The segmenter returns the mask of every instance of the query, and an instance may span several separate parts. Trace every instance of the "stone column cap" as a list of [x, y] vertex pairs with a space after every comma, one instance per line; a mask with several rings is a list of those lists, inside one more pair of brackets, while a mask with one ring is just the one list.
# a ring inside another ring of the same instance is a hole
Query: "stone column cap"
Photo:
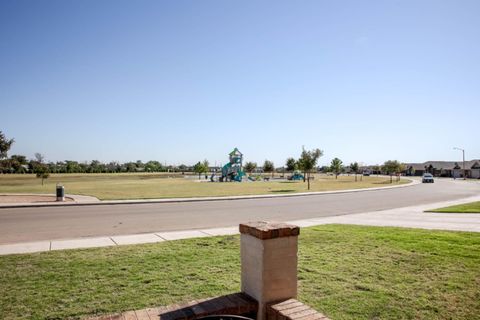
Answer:
[[244, 234], [248, 234], [259, 239], [265, 240], [270, 239], [284, 237], [294, 236], [298, 236], [300, 232], [299, 226], [294, 225], [285, 223], [269, 221], [257, 221], [251, 222], [243, 223], [239, 225], [239, 229], [240, 233]]

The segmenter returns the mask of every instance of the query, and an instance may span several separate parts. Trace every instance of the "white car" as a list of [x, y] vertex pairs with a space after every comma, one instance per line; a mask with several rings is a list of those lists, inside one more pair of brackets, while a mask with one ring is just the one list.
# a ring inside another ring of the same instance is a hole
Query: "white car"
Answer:
[[422, 183], [434, 183], [434, 179], [433, 175], [429, 173], [425, 173], [424, 175], [423, 173], [422, 179]]

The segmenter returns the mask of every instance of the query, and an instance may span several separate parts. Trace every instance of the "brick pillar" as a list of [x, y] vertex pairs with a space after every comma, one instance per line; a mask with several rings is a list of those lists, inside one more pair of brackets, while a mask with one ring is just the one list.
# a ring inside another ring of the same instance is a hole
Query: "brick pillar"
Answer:
[[265, 222], [262, 221], [240, 224], [241, 242], [241, 291], [258, 300], [259, 306], [257, 320], [265, 320], [266, 304], [291, 298], [295, 298], [297, 294], [297, 256], [299, 227], [283, 223]]

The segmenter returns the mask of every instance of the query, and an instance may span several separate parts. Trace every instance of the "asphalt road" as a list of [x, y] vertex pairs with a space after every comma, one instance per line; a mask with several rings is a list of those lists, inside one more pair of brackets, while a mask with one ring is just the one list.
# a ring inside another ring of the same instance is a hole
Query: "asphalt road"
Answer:
[[233, 226], [239, 223], [254, 220], [272, 220], [283, 221], [375, 211], [458, 199], [480, 194], [480, 183], [437, 179], [434, 184], [421, 184], [402, 188], [350, 193], [317, 195], [296, 197], [241, 200], [227, 200], [203, 202], [127, 204], [115, 205], [46, 207], [40, 208], [0, 208], [0, 244], [98, 236], [106, 236], [191, 229]]

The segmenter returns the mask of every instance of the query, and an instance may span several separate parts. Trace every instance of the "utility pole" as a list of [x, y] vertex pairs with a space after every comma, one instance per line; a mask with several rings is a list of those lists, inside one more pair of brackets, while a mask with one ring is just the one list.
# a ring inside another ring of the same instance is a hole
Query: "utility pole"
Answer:
[[463, 163], [463, 179], [466, 180], [466, 176], [465, 159], [465, 150], [461, 148], [456, 147], [452, 148], [455, 150], [459, 150], [462, 151]]

